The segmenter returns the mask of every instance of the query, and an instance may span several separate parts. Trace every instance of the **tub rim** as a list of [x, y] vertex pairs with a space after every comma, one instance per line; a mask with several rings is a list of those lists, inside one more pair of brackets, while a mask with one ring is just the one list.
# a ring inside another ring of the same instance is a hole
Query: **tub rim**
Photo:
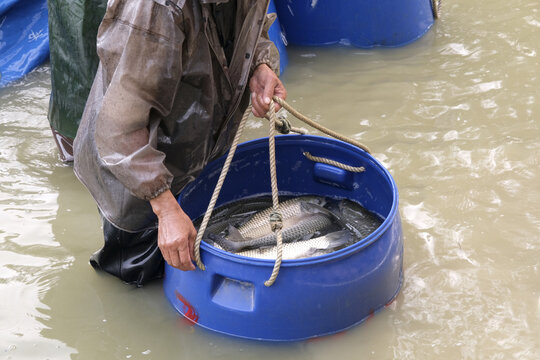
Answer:
[[[331, 253], [313, 257], [298, 259], [283, 260], [281, 266], [283, 268], [295, 267], [309, 265], [314, 265], [334, 261], [354, 254], [369, 246], [381, 238], [394, 224], [398, 215], [398, 210], [399, 196], [397, 186], [391, 174], [374, 156], [362, 149], [350, 144], [337, 139], [316, 135], [280, 135], [276, 137], [276, 146], [279, 142], [288, 141], [295, 141], [299, 139], [338, 144], [352, 151], [359, 153], [373, 163], [378, 171], [387, 181], [391, 188], [392, 196], [392, 204], [388, 213], [383, 222], [376, 230], [366, 237], [358, 242], [337, 251]], [[202, 241], [200, 245], [201, 257], [204, 256], [204, 252], [228, 261], [243, 265], [247, 265], [260, 267], [273, 268], [276, 259], [260, 259], [243, 256], [227, 252]], [[258, 147], [259, 143], [264, 142], [268, 142], [268, 137], [263, 137], [244, 142], [239, 145], [239, 150], [246, 151], [253, 147]], [[226, 154], [221, 157], [214, 160], [213, 162], [222, 161]], [[262, 193], [253, 195], [256, 196], [269, 193]], [[287, 192], [280, 191], [280, 194], [287, 194]], [[179, 202], [181, 199], [182, 191], [179, 197]], [[302, 195], [310, 195], [307, 192]], [[293, 193], [297, 195], [302, 193]], [[205, 214], [203, 212], [199, 217]]]

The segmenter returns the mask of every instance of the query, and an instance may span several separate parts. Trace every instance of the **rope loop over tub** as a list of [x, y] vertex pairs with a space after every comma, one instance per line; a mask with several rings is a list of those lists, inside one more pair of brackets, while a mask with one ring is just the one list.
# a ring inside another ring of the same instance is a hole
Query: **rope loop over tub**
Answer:
[[[265, 117], [270, 120], [269, 139], [269, 155], [272, 195], [273, 212], [271, 213], [269, 221], [272, 229], [276, 237], [276, 258], [270, 278], [264, 282], [265, 286], [271, 286], [275, 281], [278, 275], [282, 261], [282, 253], [283, 249], [282, 238], [283, 219], [279, 211], [279, 206], [276, 168], [275, 149], [275, 132], [276, 130], [285, 134], [293, 131], [302, 134], [307, 133], [302, 129], [292, 127], [289, 121], [284, 118], [278, 119], [275, 112], [275, 103], [277, 103], [301, 121], [328, 135], [353, 145], [369, 153], [371, 152], [366, 146], [355, 140], [342, 135], [319, 124], [296, 110], [284, 100], [274, 95], [270, 103], [269, 110]], [[252, 110], [251, 103], [245, 111], [226, 159], [197, 235], [194, 248], [195, 260], [200, 270], [206, 270], [200, 256], [200, 244], [227, 174], [242, 133], [248, 118]], [[338, 162], [330, 159], [314, 156], [307, 152], [302, 153], [310, 160], [335, 166], [348, 171], [355, 172], [361, 172], [365, 171], [365, 167], [355, 167]]]
[[200, 256], [200, 245], [203, 236], [206, 229], [224, 181], [235, 153], [240, 138], [252, 108], [252, 104], [249, 104], [244, 113], [234, 138], [233, 142], [229, 151], [210, 201], [195, 240], [194, 249], [195, 260], [198, 267], [204, 271], [205, 267]]
[[268, 287], [274, 283], [279, 273], [282, 260], [282, 225], [281, 220], [282, 216], [279, 212], [279, 193], [277, 185], [276, 160], [275, 157], [275, 127], [276, 123], [275, 104], [273, 100], [271, 100], [268, 114], [270, 119], [269, 138], [269, 155], [271, 183], [273, 210], [272, 217], [277, 221], [272, 226], [272, 230], [276, 236], [276, 249], [277, 251], [275, 263], [270, 277], [264, 284]]

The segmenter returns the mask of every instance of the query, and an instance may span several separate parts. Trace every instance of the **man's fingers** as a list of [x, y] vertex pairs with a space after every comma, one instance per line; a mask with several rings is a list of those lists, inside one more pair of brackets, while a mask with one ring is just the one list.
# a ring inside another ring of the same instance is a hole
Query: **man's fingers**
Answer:
[[170, 251], [167, 251], [170, 261], [168, 261], [169, 265], [170, 265], [176, 268], [180, 268], [181, 263], [178, 254], [178, 252], [173, 250], [168, 250]]
[[168, 264], [174, 267], [184, 271], [190, 270], [194, 270], [196, 268], [193, 264], [191, 254], [185, 249], [180, 250], [176, 249], [170, 249], [172, 250], [162, 252], [164, 258]]
[[[287, 92], [280, 80], [278, 80], [278, 84], [275, 89], [274, 95], [281, 99], [285, 100], [287, 97]], [[282, 106], [277, 103], [276, 104], [276, 111], [280, 109], [281, 107]]]
[[251, 95], [252, 113], [256, 116], [258, 117], [258, 111], [256, 101], [256, 96], [255, 92], [252, 92]]
[[[251, 97], [253, 109], [253, 114], [258, 117], [264, 117], [269, 110], [272, 97], [275, 95], [285, 100], [287, 94], [283, 85], [279, 79], [269, 67], [260, 65], [259, 69], [250, 80], [250, 89], [252, 93]], [[275, 110], [277, 111], [282, 107], [276, 103], [275, 106]]]
[[252, 93], [252, 110], [253, 114], [257, 117], [263, 117], [265, 113], [260, 100], [256, 93]]
[[259, 107], [259, 111], [261, 114], [261, 116], [264, 116], [268, 111], [269, 107], [266, 103], [262, 96], [257, 96]]
[[188, 216], [184, 213], [175, 200], [174, 204], [178, 207], [172, 211], [164, 212], [160, 212], [161, 216], [159, 216], [158, 244], [164, 259], [169, 265], [184, 271], [196, 269], [192, 262], [194, 255], [194, 244], [197, 232]]
[[275, 90], [278, 84], [276, 80], [272, 78], [272, 79], [269, 80], [265, 82], [262, 98], [263, 99], [261, 99], [265, 106], [269, 107], [271, 100], [271, 99], [275, 92]]
[[[287, 96], [287, 92], [281, 81], [277, 78], [275, 80], [272, 96], [275, 96], [281, 99], [285, 100]], [[275, 102], [275, 109], [276, 113], [280, 108], [281, 110], [281, 106], [279, 103]]]
[[179, 254], [181, 266], [180, 264], [180, 269], [185, 271], [189, 270], [193, 270], [196, 268], [193, 264], [192, 259], [186, 247], [186, 249], [180, 250], [177, 251], [178, 256]]
[[263, 113], [266, 114], [269, 110], [272, 97], [274, 94], [277, 83], [274, 79], [270, 78], [264, 82], [264, 88], [262, 92], [262, 95], [258, 96], [262, 109]]
[[195, 258], [194, 247], [197, 234], [196, 230], [195, 232], [191, 234], [188, 245], [189, 247], [189, 252], [191, 259], [191, 260], [195, 260]]
[[168, 251], [160, 248], [162, 255], [164, 259], [168, 264], [172, 265], [171, 257], [170, 256]]
[[257, 106], [255, 102], [256, 102], [256, 95], [253, 91], [251, 94], [251, 95], [252, 113], [256, 116], [258, 116]]
[[193, 233], [197, 233], [194, 231], [190, 231], [189, 235], [185, 238], [179, 238], [169, 243], [160, 246], [161, 251], [164, 259], [169, 265], [184, 271], [189, 270], [194, 270], [195, 268], [192, 262], [194, 249], [194, 237]]

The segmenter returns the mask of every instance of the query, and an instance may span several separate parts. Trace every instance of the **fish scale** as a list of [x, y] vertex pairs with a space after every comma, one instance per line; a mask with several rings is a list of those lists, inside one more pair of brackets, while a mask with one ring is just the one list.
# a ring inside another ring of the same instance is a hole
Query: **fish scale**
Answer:
[[[347, 230], [341, 230], [322, 236], [306, 240], [301, 240], [283, 244], [282, 260], [286, 260], [299, 259], [327, 254], [347, 245], [351, 240], [352, 234]], [[273, 246], [253, 249], [237, 252], [236, 255], [261, 259], [275, 259], [277, 254], [276, 245]], [[223, 249], [222, 247], [215, 243], [216, 248]]]
[[[304, 216], [298, 218], [300, 220], [291, 226], [287, 227], [282, 230], [282, 241], [285, 243], [300, 239], [310, 234], [313, 234], [331, 226], [332, 222], [331, 218], [326, 214], [322, 213], [315, 213]], [[276, 241], [275, 233], [271, 232], [266, 235], [261, 237], [239, 241], [232, 240], [228, 237], [220, 237], [214, 241], [227, 251], [235, 252], [260, 247], [275, 245]]]
[[[270, 207], [255, 214], [251, 219], [241, 226], [238, 229], [243, 238], [253, 238], [262, 236], [266, 233], [271, 230], [269, 219], [274, 208]], [[305, 212], [303, 203], [308, 203], [320, 205], [322, 202], [321, 198], [307, 196], [306, 197], [290, 199], [280, 204], [279, 211], [283, 220], [299, 216]]]

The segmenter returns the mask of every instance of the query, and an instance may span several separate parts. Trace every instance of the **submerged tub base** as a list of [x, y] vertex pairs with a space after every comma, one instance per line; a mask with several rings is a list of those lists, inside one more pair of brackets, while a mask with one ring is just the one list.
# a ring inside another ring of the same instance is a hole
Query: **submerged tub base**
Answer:
[[[203, 242], [201, 246], [201, 257], [207, 271], [198, 270], [183, 272], [166, 265], [164, 289], [167, 298], [174, 308], [192, 322], [212, 331], [243, 338], [272, 341], [296, 341], [340, 332], [360, 323], [392, 301], [401, 288], [403, 247], [401, 222], [397, 208], [398, 199], [396, 186], [388, 171], [366, 152], [340, 141], [317, 136], [294, 135], [276, 137], [276, 148], [278, 187], [281, 195], [316, 195], [353, 200], [385, 219], [381, 226], [369, 236], [357, 243], [333, 253], [313, 258], [283, 261], [279, 275], [273, 286], [267, 288], [263, 283], [270, 277], [274, 261], [242, 257], [219, 250]], [[270, 187], [267, 139], [260, 139], [239, 145], [216, 206], [222, 205], [243, 198], [270, 194]], [[192, 220], [204, 214], [225, 159], [221, 158], [209, 164], [198, 178], [185, 189], [179, 197], [179, 203]], [[306, 151], [316, 156], [326, 157], [354, 166], [365, 166], [366, 172], [352, 173], [324, 164], [312, 162], [303, 156]]]

